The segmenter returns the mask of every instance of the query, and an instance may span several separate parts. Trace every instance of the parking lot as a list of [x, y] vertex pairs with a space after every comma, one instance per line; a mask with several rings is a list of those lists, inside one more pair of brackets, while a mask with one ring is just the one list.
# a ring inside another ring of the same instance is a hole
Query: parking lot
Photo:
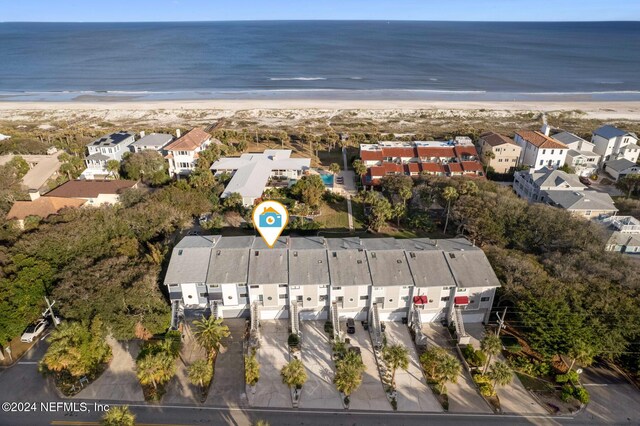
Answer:
[[371, 341], [368, 331], [364, 330], [360, 322], [356, 321], [355, 326], [356, 334], [346, 334], [346, 326], [343, 330], [346, 337], [350, 338], [352, 346], [360, 346], [362, 358], [366, 369], [364, 373], [361, 386], [351, 395], [350, 402], [350, 409], [387, 411], [391, 411], [392, 408], [387, 398], [379, 375]]
[[302, 343], [301, 348], [302, 360], [307, 372], [307, 381], [303, 387], [301, 398], [299, 404], [300, 408], [314, 408], [339, 409], [343, 408], [339, 393], [336, 389], [333, 380], [335, 374], [333, 362], [331, 358], [332, 351], [330, 342], [324, 330], [324, 321], [302, 321]]
[[271, 320], [269, 321], [261, 321], [261, 329], [260, 350], [259, 348], [256, 355], [260, 368], [260, 378], [255, 387], [255, 393], [248, 395], [250, 404], [256, 407], [283, 408], [292, 408], [292, 404], [290, 392], [287, 386], [282, 383], [282, 379], [280, 374], [281, 370], [289, 361], [289, 357], [287, 344], [288, 334], [288, 320]]
[[407, 348], [409, 353], [409, 366], [406, 371], [401, 369], [397, 370], [395, 377], [397, 394], [398, 411], [407, 411], [430, 412], [443, 411], [442, 407], [433, 394], [427, 384], [421, 369], [417, 353], [415, 347], [408, 330], [407, 326], [399, 322], [392, 322], [390, 321], [385, 323], [386, 327], [385, 333], [388, 340], [388, 344], [392, 344], [396, 343]]

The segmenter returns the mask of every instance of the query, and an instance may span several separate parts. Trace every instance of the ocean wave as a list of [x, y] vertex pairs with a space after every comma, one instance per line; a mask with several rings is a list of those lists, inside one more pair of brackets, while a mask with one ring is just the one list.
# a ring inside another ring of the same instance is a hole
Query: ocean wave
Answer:
[[327, 78], [321, 77], [272, 77], [268, 79], [271, 81], [310, 81], [327, 80]]

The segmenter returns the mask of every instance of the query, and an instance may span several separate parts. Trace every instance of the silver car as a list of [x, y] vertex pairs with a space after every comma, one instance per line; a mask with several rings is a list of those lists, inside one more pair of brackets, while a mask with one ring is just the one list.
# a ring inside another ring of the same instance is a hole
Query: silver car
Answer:
[[41, 319], [28, 326], [21, 337], [21, 341], [27, 343], [33, 342], [33, 340], [43, 333], [47, 325], [47, 320]]

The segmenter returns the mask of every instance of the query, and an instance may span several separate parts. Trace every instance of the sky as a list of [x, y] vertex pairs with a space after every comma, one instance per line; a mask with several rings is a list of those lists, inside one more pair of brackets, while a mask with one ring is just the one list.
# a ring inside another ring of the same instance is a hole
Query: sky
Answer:
[[189, 0], [0, 0], [0, 22], [21, 21], [44, 22], [122, 22], [159, 21], [218, 21], [241, 20], [315, 20], [319, 19], [400, 20], [492, 21], [595, 21], [640, 20], [640, 0], [413, 0]]

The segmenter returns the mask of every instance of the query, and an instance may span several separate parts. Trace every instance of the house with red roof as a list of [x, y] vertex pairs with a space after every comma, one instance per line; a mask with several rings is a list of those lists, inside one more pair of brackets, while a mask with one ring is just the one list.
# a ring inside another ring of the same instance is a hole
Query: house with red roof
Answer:
[[180, 175], [189, 175], [195, 168], [198, 157], [198, 153], [206, 149], [211, 144], [211, 136], [201, 128], [194, 128], [169, 144], [164, 148], [167, 153], [166, 158], [169, 163], [169, 173], [172, 177]]

